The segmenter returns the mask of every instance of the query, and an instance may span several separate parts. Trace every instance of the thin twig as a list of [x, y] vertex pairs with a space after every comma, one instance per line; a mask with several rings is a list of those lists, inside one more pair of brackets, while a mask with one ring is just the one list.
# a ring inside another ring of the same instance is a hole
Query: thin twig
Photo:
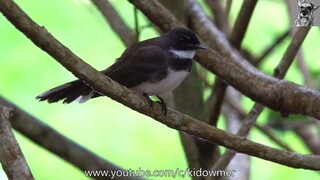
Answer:
[[301, 45], [308, 33], [310, 29], [310, 27], [302, 27], [300, 28], [295, 28], [293, 32], [294, 32], [294, 34], [292, 38], [292, 40], [284, 55], [281, 60], [279, 65], [275, 68], [274, 73], [274, 77], [281, 79], [283, 79], [286, 73], [293, 61]]
[[265, 49], [261, 55], [257, 59], [254, 63], [255, 66], [259, 66], [264, 59], [285, 39], [287, 38], [290, 33], [290, 30], [288, 30], [278, 36], [270, 46]]
[[219, 118], [221, 109], [225, 95], [227, 86], [227, 84], [217, 77], [212, 87], [212, 92], [209, 97], [207, 101], [207, 105], [208, 109], [207, 118], [206, 122], [211, 125], [216, 126]]
[[314, 124], [303, 124], [298, 127], [294, 128], [293, 130], [301, 140], [302, 141], [303, 141], [307, 148], [314, 154], [319, 155], [320, 153], [319, 136], [318, 138], [317, 134], [312, 131], [314, 128]]
[[138, 13], [138, 9], [136, 7], [132, 7], [134, 8], [134, 16], [135, 30], [136, 38], [136, 42], [138, 42], [140, 37], [140, 29], [139, 22]]
[[276, 136], [273, 133], [271, 129], [266, 126], [262, 126], [256, 123], [254, 126], [260, 131], [264, 134], [274, 142], [282, 148], [286, 150], [290, 151], [294, 152], [293, 151], [287, 144], [282, 141]]
[[191, 168], [200, 169], [201, 167], [199, 160], [199, 158], [201, 155], [199, 154], [199, 150], [196, 142], [194, 137], [193, 137], [188, 134], [183, 133], [179, 133], [180, 140], [183, 148], [186, 159], [188, 163], [188, 167]]
[[249, 24], [251, 18], [254, 10], [256, 6], [257, 0], [247, 0], [243, 2], [241, 9], [237, 18], [230, 37], [230, 42], [236, 49], [240, 49], [241, 45], [242, 42], [245, 36], [245, 34], [247, 31]]
[[107, 22], [108, 22], [114, 31], [118, 34], [122, 41], [126, 46], [129, 46], [137, 42], [136, 35], [126, 24], [112, 5], [109, 1], [110, 0], [91, 0], [92, 2], [98, 9], [102, 14]]
[[223, 15], [224, 9], [222, 5], [221, 1], [217, 0], [205, 0], [206, 5], [208, 6], [214, 18], [214, 21], [217, 27], [221, 29], [223, 21]]
[[224, 12], [225, 11], [224, 9], [221, 2], [223, 1], [213, 0], [205, 0], [205, 2], [210, 9], [211, 11], [212, 16], [213, 14], [214, 20], [214, 21], [217, 27], [222, 31], [223, 31], [224, 19], [225, 21], [224, 16], [225, 15]]
[[[280, 62], [277, 66], [274, 71], [274, 77], [281, 79], [283, 79], [285, 75], [292, 63], [294, 59], [294, 58], [298, 51], [301, 45], [308, 33], [310, 29], [311, 28], [296, 28], [294, 32], [294, 35], [290, 44], [289, 45]], [[257, 118], [260, 114], [263, 111], [264, 107], [263, 105], [259, 103], [255, 103], [254, 107], [251, 109], [247, 118], [245, 118], [244, 123], [241, 129], [239, 130], [238, 135], [242, 136], [246, 136], [249, 132], [250, 128], [254, 125]], [[285, 115], [289, 112], [280, 112]]]
[[315, 88], [314, 87], [312, 83], [312, 79], [310, 71], [307, 66], [305, 62], [306, 62], [304, 57], [303, 54], [302, 49], [300, 49], [297, 54], [297, 63], [298, 67], [302, 74], [304, 79], [304, 83], [307, 87], [311, 88]]
[[[218, 160], [213, 166], [211, 169], [212, 170], [224, 170], [228, 165], [231, 159], [235, 157], [236, 153], [236, 152], [231, 150], [227, 150]], [[212, 180], [219, 179], [219, 177], [211, 176], [211, 177], [209, 176], [205, 179], [208, 180]]]
[[224, 14], [224, 19], [223, 21], [224, 23], [222, 27], [223, 30], [226, 34], [228, 36], [231, 30], [231, 28], [229, 22], [229, 18], [232, 2], [232, 0], [226, 0], [226, 4]]
[[32, 180], [34, 179], [32, 174], [17, 141], [12, 131], [12, 128], [10, 122], [13, 113], [13, 109], [4, 106], [0, 104], [0, 140], [1, 144], [0, 149], [0, 160], [3, 168], [6, 174], [9, 179], [19, 179]]
[[[237, 179], [242, 180], [247, 180], [249, 179], [250, 169], [250, 156], [248, 156], [244, 154], [234, 154], [230, 153], [230, 156], [235, 156], [233, 157], [228, 157], [233, 159], [232, 160], [226, 168], [227, 169], [231, 169], [236, 171], [237, 173]], [[222, 110], [224, 118], [228, 131], [232, 133], [236, 133], [240, 127], [241, 125], [242, 119], [239, 115], [238, 111], [235, 110], [225, 104], [224, 105], [222, 109]], [[240, 97], [241, 99], [241, 93], [230, 87], [229, 87], [227, 91], [227, 93], [226, 97], [231, 98], [235, 101], [234, 102], [241, 106]], [[227, 162], [226, 161], [222, 159], [218, 159], [222, 164], [219, 163], [215, 162], [223, 168], [226, 165], [222, 165]], [[220, 177], [214, 177], [211, 179], [218, 179], [222, 177]], [[249, 136], [245, 137], [249, 139]], [[221, 167], [217, 167], [215, 168], [219, 168]]]
[[[318, 121], [313, 118], [310, 119], [313, 121], [313, 125], [309, 124], [306, 123], [301, 126], [298, 128], [294, 129], [294, 131], [303, 141], [313, 154], [320, 154], [320, 140], [319, 142], [320, 136], [320, 125]], [[298, 52], [297, 57], [297, 62], [298, 68], [301, 72], [303, 76], [305, 85], [310, 88], [314, 88], [312, 83], [312, 79], [310, 71], [307, 67], [305, 63], [305, 59], [303, 55], [302, 49], [301, 48]], [[313, 132], [312, 129], [315, 125], [316, 132]]]
[[[248, 1], [244, 1], [232, 31], [230, 38], [230, 42], [236, 49], [240, 49], [241, 44], [243, 40], [249, 24], [253, 11], [257, 2], [257, 0], [246, 0]], [[214, 84], [212, 89], [212, 93], [209, 98], [210, 104], [208, 107], [210, 113], [209, 114], [209, 119], [208, 123], [212, 125], [216, 125], [221, 111], [221, 106], [222, 106], [227, 87], [228, 85], [222, 80], [220, 78], [216, 78], [216, 80]]]
[[200, 66], [197, 68], [197, 70], [198, 76], [204, 87], [205, 88], [210, 88], [212, 87], [212, 83], [210, 81], [209, 83], [208, 75], [208, 71], [204, 68]]
[[[295, 128], [294, 131], [302, 140], [305, 144], [310, 150], [312, 152], [315, 154], [319, 154], [320, 152], [320, 145], [319, 141], [320, 135], [320, 128], [319, 121], [313, 118], [310, 120], [314, 121], [314, 126], [310, 125], [312, 124], [305, 123], [305, 125], [302, 124], [299, 128]], [[305, 85], [310, 88], [314, 88], [311, 81], [312, 79], [307, 71], [308, 71], [304, 65], [305, 60], [304, 59], [302, 49], [300, 49], [297, 54], [298, 66], [303, 75]], [[286, 0], [287, 7], [290, 17], [292, 17], [296, 15], [293, 6], [296, 6], [288, 0]], [[313, 129], [315, 125], [317, 130], [316, 134], [313, 134]], [[291, 20], [290, 18], [291, 22], [290, 24], [294, 24], [294, 22], [292, 18]]]
[[[249, 132], [248, 127], [254, 126], [253, 125], [253, 124], [259, 115], [262, 111], [264, 106], [260, 104], [256, 103], [255, 104], [253, 108], [252, 108], [247, 117], [243, 120], [243, 124], [238, 131], [237, 135], [244, 137], [247, 135], [245, 131], [243, 130], [248, 130]], [[225, 169], [232, 159], [236, 154], [236, 152], [228, 149], [219, 159], [213, 166], [211, 169], [214, 170]], [[220, 169], [215, 169], [218, 168]]]
[[[293, 61], [295, 56], [297, 53], [301, 45], [308, 33], [310, 29], [310, 27], [308, 28], [296, 28], [294, 32], [295, 32], [292, 40], [278, 65], [275, 69], [274, 74], [275, 77], [282, 79], [285, 75]], [[256, 122], [257, 119], [265, 107], [265, 106], [259, 103], [255, 103], [253, 107], [250, 111], [247, 117], [243, 120], [243, 124], [242, 126], [236, 134], [243, 137], [247, 136], [250, 130]], [[218, 161], [219, 163], [223, 163], [223, 165], [227, 165], [231, 160], [233, 156], [229, 155], [231, 154], [235, 154], [235, 152], [230, 150], [227, 150], [223, 156], [220, 158], [224, 160]], [[221, 167], [223, 166], [219, 164], [217, 165], [216, 163], [215, 167]], [[286, 115], [286, 112], [282, 112], [285, 113]]]

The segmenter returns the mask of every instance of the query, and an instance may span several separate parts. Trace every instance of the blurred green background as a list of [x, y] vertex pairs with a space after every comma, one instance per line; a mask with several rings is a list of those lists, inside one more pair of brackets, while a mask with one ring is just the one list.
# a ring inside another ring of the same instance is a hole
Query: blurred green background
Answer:
[[[60, 103], [49, 104], [35, 100], [35, 96], [50, 88], [75, 79], [73, 75], [65, 69], [48, 55], [37, 47], [4, 18], [0, 15], [0, 94], [66, 136], [102, 157], [126, 169], [167, 169], [186, 168], [187, 164], [177, 132], [106, 97], [98, 98], [83, 104], [73, 103], [69, 105], [64, 105]], [[125, 48], [117, 36], [106, 23], [101, 15], [89, 0], [33, 0], [29, 1], [17, 0], [15, 1], [34, 21], [43, 26], [59, 40], [76, 54], [97, 69], [101, 70], [112, 64]], [[285, 4], [281, 1], [259, 0], [243, 45], [257, 55], [274, 40], [275, 35], [285, 31], [290, 25]], [[88, 179], [84, 173], [63, 160], [38, 146], [16, 132], [16, 136], [35, 178], [40, 179]], [[315, 179], [320, 177], [316, 172], [289, 168], [253, 157], [252, 164], [251, 179]], [[304, 50], [309, 68], [314, 72], [319, 71], [317, 55], [320, 51], [319, 38], [319, 30], [314, 28], [310, 32], [304, 44]], [[270, 74], [279, 61], [289, 41], [287, 39], [261, 66], [265, 72]], [[112, 2], [125, 19], [129, 26], [133, 27], [133, 7], [126, 0], [113, 0]], [[302, 153], [309, 153], [292, 132], [279, 134], [295, 151]], [[285, 78], [301, 84], [303, 79], [294, 64]], [[252, 140], [260, 143], [277, 147], [264, 136], [253, 129], [251, 136]], [[150, 28], [142, 30], [141, 40], [156, 36], [155, 31]], [[242, 1], [235, 1], [232, 7], [231, 20], [236, 17]], [[244, 103], [247, 109], [251, 108], [252, 102], [245, 98]], [[148, 24], [143, 15], [139, 14], [142, 26]], [[265, 121], [266, 112], [259, 118], [259, 122]], [[4, 172], [0, 170], [0, 179], [6, 179]], [[220, 123], [219, 127], [223, 127], [223, 123]]]

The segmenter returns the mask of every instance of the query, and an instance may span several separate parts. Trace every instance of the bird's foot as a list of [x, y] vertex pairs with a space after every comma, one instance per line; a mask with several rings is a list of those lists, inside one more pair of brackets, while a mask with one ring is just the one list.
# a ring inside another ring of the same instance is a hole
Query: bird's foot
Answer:
[[[157, 103], [160, 103], [162, 108], [162, 110], [165, 116], [167, 115], [167, 106], [165, 102], [161, 97], [157, 96], [156, 97], [161, 101], [157, 101]], [[150, 107], [153, 107], [154, 101], [152, 101], [147, 93], [143, 93], [142, 95], [146, 98]]]
[[156, 96], [160, 101], [161, 102], [157, 102], [161, 104], [162, 108], [162, 110], [165, 116], [167, 115], [167, 106], [165, 102], [160, 96]]
[[154, 102], [152, 101], [147, 93], [143, 93], [142, 95], [147, 99], [149, 107], [152, 107]]

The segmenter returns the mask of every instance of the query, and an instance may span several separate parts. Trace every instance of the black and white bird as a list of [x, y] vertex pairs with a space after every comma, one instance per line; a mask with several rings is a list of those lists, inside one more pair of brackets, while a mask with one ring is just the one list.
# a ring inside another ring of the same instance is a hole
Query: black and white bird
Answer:
[[[207, 49], [199, 41], [195, 34], [190, 30], [183, 28], [176, 28], [159, 37], [146, 40], [135, 44], [130, 47], [128, 47], [112, 66], [101, 72], [120, 84], [128, 88], [137, 93], [144, 95], [151, 102], [148, 96], [157, 96], [164, 107], [165, 105], [160, 96], [169, 92], [176, 88], [186, 78], [190, 71], [192, 66], [192, 59], [193, 59], [197, 49]], [[41, 101], [47, 101], [51, 103], [57, 102], [63, 99], [63, 103], [70, 103], [76, 100], [80, 103], [82, 103], [92, 98], [98, 97], [102, 95], [80, 80], [75, 80], [49, 90], [35, 97]]]

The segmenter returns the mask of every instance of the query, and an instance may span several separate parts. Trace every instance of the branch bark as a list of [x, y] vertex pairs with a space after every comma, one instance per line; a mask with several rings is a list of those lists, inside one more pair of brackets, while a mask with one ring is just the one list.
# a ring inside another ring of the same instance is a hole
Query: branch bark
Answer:
[[[257, 2], [257, 0], [248, 0], [243, 2], [241, 9], [237, 18], [230, 37], [229, 39], [234, 48], [240, 50], [241, 44], [243, 40], [249, 24], [253, 11]], [[209, 124], [216, 125], [221, 111], [221, 109], [225, 95], [228, 85], [224, 81], [217, 77], [216, 78], [211, 96], [209, 98], [210, 101], [213, 101], [209, 104], [213, 105], [208, 107], [208, 109], [212, 109], [212, 114], [210, 115]], [[196, 2], [193, 0], [189, 0], [190, 5], [194, 5], [197, 6]]]
[[[263, 133], [271, 140], [280, 147], [284, 149], [289, 151], [293, 151], [289, 146], [274, 134], [269, 126], [265, 126], [265, 127], [260, 125], [256, 123], [255, 126], [261, 133]], [[226, 106], [229, 108], [233, 109], [233, 111], [237, 111], [238, 115], [242, 118], [244, 118], [247, 116], [247, 112], [239, 105], [238, 106], [237, 102], [234, 102], [234, 100], [227, 96], [226, 102]]]
[[130, 46], [132, 44], [137, 42], [137, 37], [135, 33], [129, 28], [117, 12], [112, 5], [108, 0], [91, 0], [92, 2], [102, 14], [104, 17], [107, 23], [109, 23], [112, 29], [118, 34], [122, 41], [126, 46]]
[[[301, 45], [308, 33], [310, 29], [310, 26], [309, 28], [297, 29], [294, 31], [294, 35], [291, 42], [288, 47], [280, 62], [275, 69], [274, 74], [275, 77], [282, 79], [285, 75], [292, 63]], [[239, 130], [238, 129], [237, 135], [242, 136], [244, 137], [248, 135], [250, 130], [256, 122], [257, 119], [263, 110], [264, 110], [265, 106], [259, 103], [255, 103], [254, 105], [247, 116], [243, 121], [243, 123]], [[234, 154], [234, 156], [236, 152], [229, 150], [227, 150], [223, 156], [220, 158], [224, 160], [222, 161], [218, 161], [218, 163], [221, 163], [220, 162], [224, 165], [228, 164], [231, 160], [233, 156], [231, 155]], [[218, 164], [217, 167], [220, 167], [223, 166]], [[285, 114], [287, 113], [285, 112], [281, 112]]]
[[267, 47], [257, 59], [255, 62], [253, 62], [255, 66], [259, 66], [264, 59], [284, 40], [289, 36], [290, 32], [290, 30], [285, 31], [283, 34], [281, 34], [279, 35], [269, 47]]
[[[173, 96], [171, 100], [174, 108], [183, 113], [195, 118], [199, 120], [203, 120], [202, 115], [203, 108], [200, 106], [204, 103], [202, 98], [203, 96], [200, 86], [201, 84], [196, 73], [197, 69], [193, 67], [188, 77], [172, 92]], [[182, 132], [179, 133], [181, 143], [188, 163], [188, 167], [192, 169], [198, 169], [203, 168], [203, 164], [202, 159], [205, 155], [199, 147], [198, 139]], [[171, 0], [159, 0], [160, 3], [165, 7], [178, 19], [182, 22], [187, 23], [187, 17], [184, 9], [185, 7], [185, 0], [175, 0], [174, 2]], [[200, 177], [192, 177], [193, 180], [200, 180]], [[189, 97], [194, 97], [186, 101], [184, 100]], [[194, 104], [200, 105], [194, 108]], [[207, 160], [212, 160], [208, 158]]]
[[11, 119], [13, 113], [13, 109], [4, 106], [0, 104], [0, 138], [1, 142], [0, 151], [0, 160], [3, 168], [6, 173], [7, 177], [10, 179], [19, 179], [32, 180], [34, 179], [32, 174], [17, 141], [12, 131], [12, 128], [10, 122], [10, 117]]
[[11, 121], [13, 128], [37, 144], [60, 157], [70, 163], [82, 170], [122, 170], [121, 168], [111, 163], [106, 161], [84, 148], [54, 130], [50, 127], [44, 124], [39, 120], [24, 111], [17, 106], [0, 96], [0, 104], [4, 104], [6, 106], [15, 108], [15, 113], [11, 119]]
[[225, 10], [223, 6], [222, 5], [222, 1], [212, 0], [205, 0], [205, 2], [210, 9], [212, 14], [214, 18], [214, 21], [217, 27], [219, 27], [219, 29], [223, 31], [223, 26], [225, 22]]
[[[236, 151], [271, 161], [288, 166], [298, 168], [303, 168], [316, 170], [320, 170], [320, 156], [312, 155], [303, 155], [273, 148], [257, 143], [248, 140], [226, 132], [211, 126], [203, 122], [198, 121], [174, 110], [168, 109], [168, 113], [166, 117], [163, 116], [161, 105], [155, 104], [153, 108], [149, 106], [147, 100], [142, 96], [135, 94], [99, 72], [83, 61], [53, 37], [45, 28], [38, 25], [33, 21], [11, 0], [0, 0], [0, 10], [9, 21], [18, 29], [22, 32], [36, 45], [53, 57], [61, 64], [70, 71], [77, 77], [85, 82], [99, 92], [139, 112], [151, 117], [160, 122], [174, 129], [179, 130], [200, 138], [223, 146]], [[162, 12], [163, 8], [158, 2], [149, 0], [151, 1], [136, 1], [134, 2], [155, 3], [162, 8], [156, 11], [153, 6], [144, 7], [153, 11], [157, 13]], [[206, 60], [212, 56], [219, 57], [214, 51], [210, 50], [200, 56], [207, 56]], [[268, 76], [263, 76], [269, 81], [279, 81], [272, 78], [268, 78]], [[216, 67], [214, 64], [206, 67]], [[293, 85], [296, 94], [297, 87]], [[173, 25], [172, 22], [166, 25]], [[218, 61], [216, 58], [214, 61]]]
[[249, 24], [251, 18], [255, 7], [257, 2], [257, 0], [247, 0], [243, 2], [241, 9], [237, 18], [230, 37], [230, 42], [236, 49], [240, 49], [241, 45], [247, 31]]
[[[193, 12], [190, 18], [194, 20], [196, 24], [195, 29], [199, 36], [204, 39], [210, 47], [216, 47], [216, 49], [219, 53], [211, 49], [201, 52], [200, 51], [196, 54], [196, 58], [199, 63], [234, 87], [239, 91], [253, 100], [263, 104], [276, 111], [287, 112], [294, 114], [302, 114], [311, 116], [320, 119], [320, 112], [318, 107], [320, 107], [320, 93], [314, 90], [283, 80], [268, 76], [260, 71], [244, 60], [240, 55], [228, 42], [224, 35], [213, 25], [211, 21], [207, 21], [207, 18], [202, 16], [196, 6], [192, 6], [187, 10]], [[166, 31], [174, 27], [183, 27], [183, 25], [178, 21], [162, 6], [157, 1], [151, 0], [147, 1], [129, 0], [132, 3], [138, 8], [157, 26], [164, 31]], [[157, 12], [153, 10], [157, 8]]]

